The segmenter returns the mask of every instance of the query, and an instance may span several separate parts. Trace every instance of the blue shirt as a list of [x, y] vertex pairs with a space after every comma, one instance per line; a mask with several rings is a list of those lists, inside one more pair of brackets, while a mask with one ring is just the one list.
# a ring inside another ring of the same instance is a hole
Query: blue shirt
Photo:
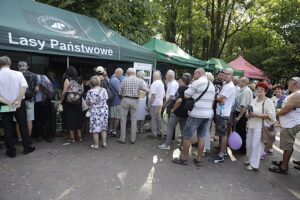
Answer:
[[121, 80], [116, 77], [113, 75], [110, 80], [109, 83], [110, 88], [114, 95], [114, 97], [110, 105], [113, 106], [121, 105], [121, 95], [120, 97], [119, 92], [121, 85]]

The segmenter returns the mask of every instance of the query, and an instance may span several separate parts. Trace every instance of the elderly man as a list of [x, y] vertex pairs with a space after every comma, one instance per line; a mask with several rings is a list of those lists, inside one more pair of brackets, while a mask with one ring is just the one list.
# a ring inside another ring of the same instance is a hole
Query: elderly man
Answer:
[[124, 144], [126, 139], [126, 125], [128, 113], [130, 110], [131, 120], [131, 135], [130, 144], [134, 144], [136, 140], [137, 120], [136, 118], [138, 105], [139, 91], [142, 90], [148, 92], [149, 90], [147, 86], [143, 80], [136, 77], [136, 70], [133, 68], [128, 68], [127, 73], [127, 78], [122, 82], [120, 90], [120, 95], [122, 95], [121, 108], [121, 134], [120, 139], [116, 140], [120, 143]]
[[153, 74], [153, 82], [151, 85], [149, 95], [149, 107], [151, 118], [151, 128], [152, 134], [148, 135], [147, 137], [151, 139], [155, 139], [158, 138], [158, 135], [162, 135], [161, 132], [161, 117], [160, 112], [161, 114], [161, 108], [163, 104], [163, 99], [165, 95], [164, 85], [161, 79], [161, 75], [160, 71], [155, 71]]
[[121, 68], [117, 68], [115, 71], [114, 75], [111, 78], [109, 82], [109, 86], [114, 95], [114, 96], [111, 102], [110, 103], [110, 115], [109, 132], [112, 136], [113, 137], [117, 137], [117, 130], [120, 122], [121, 116], [121, 97], [119, 94], [120, 89], [121, 85], [121, 78], [123, 75], [123, 71]]
[[182, 77], [179, 80], [179, 88], [176, 94], [176, 100], [175, 104], [171, 110], [171, 114], [167, 125], [167, 137], [164, 143], [163, 144], [158, 146], [158, 148], [165, 150], [170, 150], [171, 148], [170, 146], [174, 130], [176, 129], [177, 124], [179, 124], [181, 133], [182, 133], [186, 123], [186, 121], [188, 117], [188, 111], [189, 110], [185, 109], [185, 104], [186, 100], [184, 97], [184, 92], [187, 90], [192, 78], [191, 74], [187, 73], [184, 73]]
[[272, 161], [272, 164], [276, 166], [274, 166], [269, 168], [270, 171], [276, 173], [287, 174], [289, 166], [289, 161], [292, 155], [293, 151], [293, 146], [295, 142], [296, 133], [300, 132], [300, 77], [294, 77], [290, 79], [288, 84], [288, 88], [291, 93], [283, 102], [283, 107], [280, 111], [279, 108], [276, 113], [277, 117], [279, 117], [280, 124], [282, 128], [280, 134], [280, 147], [284, 152], [282, 161]]
[[[163, 106], [163, 112], [166, 108], [166, 113], [168, 114], [168, 118], [170, 118], [170, 112], [173, 107], [175, 103], [175, 95], [178, 90], [179, 86], [178, 82], [175, 79], [175, 72], [172, 70], [168, 70], [165, 77], [166, 77], [167, 85], [166, 96], [166, 100]], [[175, 130], [173, 133], [172, 139], [175, 139]]]
[[[35, 120], [35, 114], [34, 116], [35, 111], [34, 111], [35, 95], [37, 91], [37, 75], [29, 71], [29, 67], [26, 61], [20, 61], [18, 64], [18, 68], [20, 72], [22, 72], [27, 82], [28, 86], [28, 87], [25, 94], [25, 101], [27, 118], [27, 122], [29, 134], [30, 136], [32, 132], [33, 123], [31, 122]], [[19, 138], [20, 136], [19, 127], [18, 129], [17, 127], [17, 134]]]
[[16, 152], [14, 139], [13, 134], [13, 116], [15, 116], [16, 120], [19, 125], [22, 141], [24, 148], [23, 153], [28, 154], [34, 151], [36, 149], [32, 146], [31, 148], [29, 134], [27, 125], [26, 108], [24, 98], [26, 90], [29, 87], [24, 77], [21, 72], [14, 71], [10, 69], [11, 63], [10, 58], [6, 56], [2, 56], [0, 59], [0, 98], [1, 114], [5, 136], [5, 141], [7, 150], [6, 155], [11, 158], [16, 157]]
[[237, 95], [235, 106], [235, 121], [236, 127], [235, 129], [237, 133], [241, 136], [242, 140], [242, 146], [240, 150], [239, 150], [241, 154], [246, 154], [246, 132], [247, 134], [246, 127], [247, 123], [246, 112], [248, 108], [251, 104], [252, 98], [253, 100], [253, 95], [252, 90], [248, 87], [249, 83], [249, 79], [243, 76], [240, 80], [239, 84], [241, 89]]
[[186, 165], [189, 155], [189, 151], [191, 143], [191, 138], [195, 131], [197, 131], [198, 143], [198, 152], [194, 162], [197, 166], [201, 166], [201, 160], [204, 147], [205, 143], [204, 139], [209, 125], [209, 120], [213, 114], [212, 106], [214, 101], [215, 93], [215, 88], [213, 84], [209, 82], [205, 74], [205, 69], [200, 68], [194, 71], [194, 81], [185, 92], [185, 98], [194, 98], [196, 101], [199, 97], [200, 99], [195, 102], [194, 106], [191, 112], [189, 112], [189, 116], [186, 122], [185, 127], [182, 134], [183, 138], [183, 150], [180, 158], [177, 158], [172, 161], [173, 163], [182, 165]]
[[236, 89], [234, 84], [232, 80], [233, 76], [233, 71], [230, 67], [224, 71], [224, 77], [225, 83], [217, 98], [216, 119], [216, 133], [219, 137], [220, 143], [220, 151], [218, 155], [214, 158], [213, 158], [209, 160], [215, 163], [223, 163], [224, 161], [224, 155], [226, 151], [227, 145], [227, 131], [229, 123], [230, 114], [231, 114], [232, 107], [235, 101], [235, 93]]

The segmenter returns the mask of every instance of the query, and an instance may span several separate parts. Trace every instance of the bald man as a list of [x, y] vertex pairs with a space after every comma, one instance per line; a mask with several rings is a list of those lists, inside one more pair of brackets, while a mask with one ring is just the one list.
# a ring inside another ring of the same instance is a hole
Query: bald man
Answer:
[[117, 137], [117, 129], [118, 129], [121, 117], [121, 95], [120, 97], [119, 92], [121, 85], [122, 80], [121, 78], [123, 75], [123, 71], [121, 68], [117, 68], [115, 71], [114, 75], [111, 78], [109, 82], [109, 86], [114, 94], [114, 98], [112, 100], [110, 104], [110, 118], [109, 129], [108, 133], [112, 135], [113, 137]]
[[163, 103], [163, 99], [165, 95], [164, 85], [161, 79], [161, 74], [158, 70], [153, 73], [153, 82], [151, 85], [149, 95], [149, 109], [151, 117], [151, 128], [152, 134], [148, 135], [148, 138], [153, 139], [157, 138], [159, 137], [157, 136], [162, 134], [161, 129], [161, 116], [160, 114]]
[[218, 135], [220, 139], [220, 153], [214, 158], [213, 158], [209, 160], [215, 163], [223, 163], [224, 161], [224, 154], [226, 153], [227, 145], [227, 130], [229, 123], [230, 114], [235, 101], [235, 95], [236, 89], [234, 84], [232, 80], [233, 78], [233, 71], [230, 67], [224, 71], [224, 76], [225, 84], [224, 84], [220, 93], [217, 98], [216, 119], [216, 135]]
[[242, 77], [239, 82], [240, 90], [237, 95], [236, 101], [235, 104], [235, 129], [237, 133], [241, 136], [242, 140], [242, 146], [240, 150], [238, 151], [242, 154], [246, 154], [246, 133], [247, 133], [246, 129], [247, 119], [245, 115], [248, 108], [251, 104], [252, 98], [253, 100], [253, 95], [252, 90], [248, 87], [249, 83], [249, 79], [245, 77]]

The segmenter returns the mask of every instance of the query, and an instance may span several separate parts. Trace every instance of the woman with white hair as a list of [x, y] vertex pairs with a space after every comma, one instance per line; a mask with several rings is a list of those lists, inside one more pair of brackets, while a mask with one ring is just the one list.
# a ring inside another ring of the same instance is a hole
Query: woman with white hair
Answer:
[[102, 136], [102, 146], [105, 147], [107, 146], [106, 139], [107, 135], [108, 115], [108, 107], [107, 103], [108, 95], [106, 89], [100, 86], [101, 82], [97, 76], [93, 76], [90, 80], [90, 85], [92, 89], [89, 90], [87, 94], [86, 101], [86, 102], [89, 107], [90, 116], [89, 125], [90, 132], [93, 136], [94, 144], [90, 145], [92, 149], [99, 149], [99, 134], [103, 135]]
[[[140, 90], [139, 95], [138, 107], [137, 114], [137, 132], [142, 133], [144, 132], [144, 126], [145, 116], [149, 113], [147, 112], [146, 99], [146, 92], [142, 90]], [[143, 71], [138, 71], [137, 73], [137, 77], [143, 80], [144, 82], [145, 72]], [[146, 85], [146, 82], [145, 83]]]

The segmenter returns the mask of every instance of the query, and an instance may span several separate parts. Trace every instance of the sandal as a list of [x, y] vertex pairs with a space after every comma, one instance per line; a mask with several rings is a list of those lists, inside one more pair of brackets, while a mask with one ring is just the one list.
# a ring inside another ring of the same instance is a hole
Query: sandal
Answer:
[[201, 167], [202, 165], [200, 160], [199, 162], [196, 158], [194, 159], [193, 160], [194, 164], [198, 167]]
[[75, 143], [76, 142], [74, 138], [72, 139], [70, 139], [70, 143]]
[[276, 166], [281, 166], [282, 165], [282, 161], [272, 161], [272, 164]]
[[176, 159], [172, 160], [173, 163], [181, 165], [187, 165], [187, 160], [184, 160], [180, 158], [174, 158]]
[[291, 161], [294, 163], [292, 164], [300, 165], [300, 161], [296, 161], [295, 160]]
[[81, 142], [83, 141], [82, 137], [78, 137], [78, 141]]
[[277, 166], [269, 167], [269, 171], [274, 172], [272, 173], [286, 174], [287, 174], [288, 170], [281, 169], [283, 168], [279, 165], [280, 166]]

